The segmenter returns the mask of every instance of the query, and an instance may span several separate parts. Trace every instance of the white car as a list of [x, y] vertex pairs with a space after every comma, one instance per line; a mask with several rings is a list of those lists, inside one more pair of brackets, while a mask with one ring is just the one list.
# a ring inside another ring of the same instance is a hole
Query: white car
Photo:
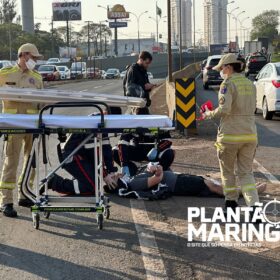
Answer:
[[271, 120], [275, 112], [280, 112], [280, 62], [275, 63], [270, 63], [264, 66], [256, 77], [255, 82], [256, 87], [257, 91], [257, 97], [256, 108], [262, 110], [263, 118], [267, 120]]
[[60, 73], [60, 78], [66, 80], [70, 79], [71, 77], [71, 73], [70, 69], [66, 66], [59, 66], [57, 67]]
[[147, 72], [148, 76], [149, 79], [153, 79], [154, 78], [152, 73], [151, 72]]
[[59, 58], [49, 58], [47, 62], [47, 64], [53, 64], [60, 63], [61, 62]]
[[6, 60], [0, 60], [0, 69], [4, 68], [5, 67], [12, 66], [12, 63], [10, 61]]
[[125, 76], [127, 71], [125, 70], [126, 71], [122, 71], [120, 74], [120, 78], [123, 79], [124, 79]]

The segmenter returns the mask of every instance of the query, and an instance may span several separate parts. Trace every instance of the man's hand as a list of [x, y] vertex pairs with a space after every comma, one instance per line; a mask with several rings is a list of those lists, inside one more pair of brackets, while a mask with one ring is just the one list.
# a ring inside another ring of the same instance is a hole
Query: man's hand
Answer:
[[113, 173], [108, 174], [104, 179], [104, 183], [105, 182], [107, 186], [108, 184], [109, 189], [113, 190], [117, 187], [117, 183], [115, 178], [115, 174]]
[[145, 86], [145, 90], [149, 91], [150, 90], [156, 86], [156, 85], [150, 83], [146, 83]]
[[210, 116], [211, 111], [209, 110], [207, 106], [205, 106], [205, 110], [203, 113], [201, 110], [201, 115], [203, 120], [208, 119]]

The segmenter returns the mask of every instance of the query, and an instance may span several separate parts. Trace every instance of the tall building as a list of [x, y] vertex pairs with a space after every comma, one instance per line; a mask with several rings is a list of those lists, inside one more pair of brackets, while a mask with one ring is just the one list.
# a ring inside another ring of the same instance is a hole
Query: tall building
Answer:
[[204, 0], [204, 40], [206, 45], [215, 44], [226, 44], [228, 40], [227, 39], [227, 8], [228, 0]]
[[[171, 0], [171, 7], [172, 27], [172, 45], [179, 45], [180, 43], [180, 13], [181, 11], [182, 33], [182, 46], [184, 47], [188, 47], [192, 46], [192, 0]], [[181, 8], [180, 5], [180, 1], [181, 1]]]

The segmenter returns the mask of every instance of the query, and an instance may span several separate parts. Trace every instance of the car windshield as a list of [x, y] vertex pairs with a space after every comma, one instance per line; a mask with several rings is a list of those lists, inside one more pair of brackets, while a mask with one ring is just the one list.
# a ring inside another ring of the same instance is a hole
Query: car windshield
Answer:
[[211, 59], [209, 63], [210, 66], [215, 66], [219, 63], [220, 59]]
[[108, 68], [107, 73], [112, 74], [116, 73], [116, 70], [114, 69], [109, 69]]
[[65, 67], [61, 66], [59, 66], [58, 69], [60, 71], [65, 71], [67, 69]]
[[52, 66], [40, 66], [38, 70], [41, 71], [53, 71], [54, 69], [54, 67]]
[[54, 58], [53, 59], [49, 59], [48, 62], [57, 62], [58, 60]]
[[278, 66], [276, 66], [277, 75], [280, 76], [280, 65]]

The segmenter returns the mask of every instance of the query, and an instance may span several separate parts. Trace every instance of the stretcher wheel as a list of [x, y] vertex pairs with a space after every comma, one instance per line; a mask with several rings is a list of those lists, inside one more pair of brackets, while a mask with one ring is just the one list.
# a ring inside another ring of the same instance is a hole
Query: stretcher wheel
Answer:
[[98, 229], [101, 230], [103, 229], [103, 214], [97, 214], [97, 221]]
[[45, 211], [43, 215], [44, 215], [44, 218], [49, 219], [50, 215], [50, 212], [49, 211]]
[[34, 229], [39, 229], [40, 220], [40, 216], [39, 213], [35, 213], [37, 214], [33, 214], [32, 218], [33, 220], [33, 225]]
[[109, 207], [105, 207], [104, 214], [105, 215], [105, 219], [109, 219], [110, 217], [110, 208]]

